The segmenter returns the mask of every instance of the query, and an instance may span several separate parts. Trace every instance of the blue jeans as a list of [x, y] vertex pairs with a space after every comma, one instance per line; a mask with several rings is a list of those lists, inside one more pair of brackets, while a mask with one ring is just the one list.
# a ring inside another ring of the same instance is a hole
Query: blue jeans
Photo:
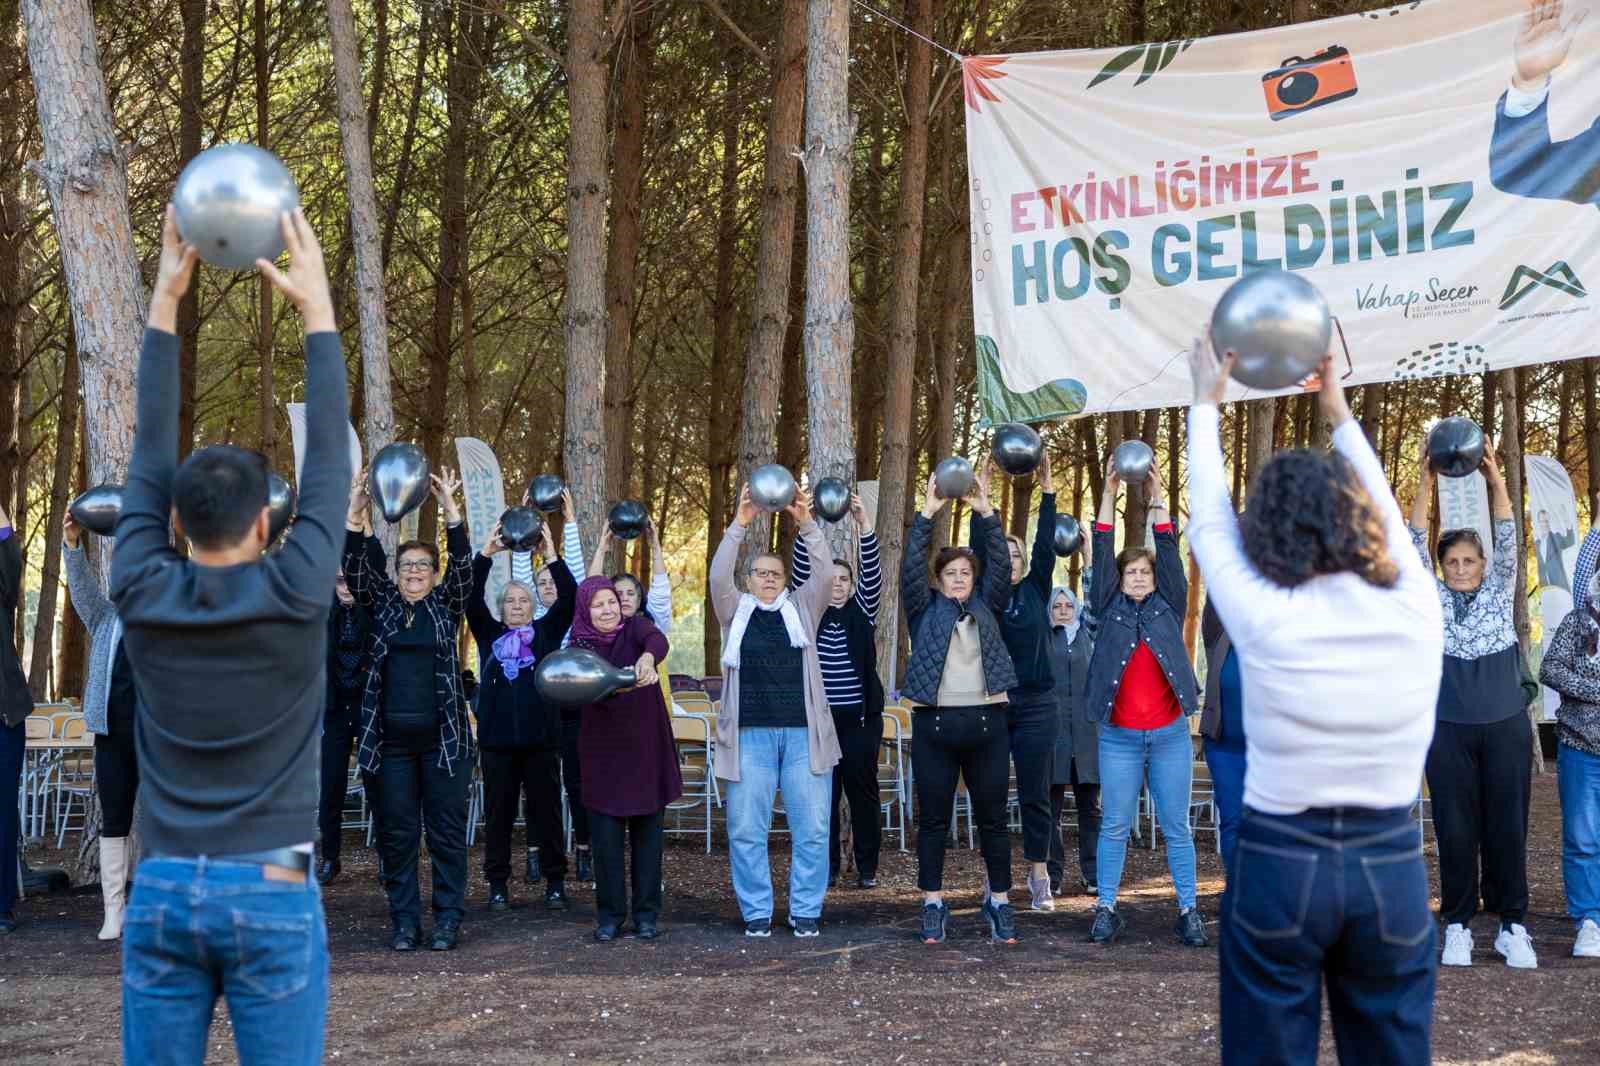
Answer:
[[1414, 820], [1408, 809], [1330, 808], [1277, 817], [1246, 809], [1231, 878], [1225, 887], [1219, 952], [1222, 1062], [1236, 1066], [1316, 1062], [1325, 979], [1339, 1061], [1348, 1066], [1411, 1066], [1431, 1062], [1431, 1024], [1437, 962], [1428, 881]]
[[727, 783], [727, 815], [733, 887], [745, 922], [773, 917], [774, 903], [768, 847], [775, 797], [781, 790], [792, 845], [788, 915], [793, 918], [820, 918], [829, 872], [828, 837], [832, 787], [832, 773], [814, 774], [810, 771], [807, 729], [748, 727], [739, 731], [739, 781]]
[[1246, 752], [1207, 740], [1204, 745], [1204, 757], [1210, 773], [1225, 877], [1229, 875], [1236, 848], [1244, 805], [1244, 782], [1246, 766]]
[[1197, 894], [1194, 846], [1189, 824], [1189, 805], [1192, 791], [1193, 755], [1187, 718], [1181, 717], [1167, 726], [1153, 730], [1130, 730], [1103, 722], [1099, 734], [1099, 771], [1101, 786], [1102, 820], [1097, 851], [1098, 906], [1114, 908], [1125, 861], [1128, 839], [1138, 813], [1139, 798], [1147, 775], [1180, 908], [1186, 910], [1195, 906]]
[[1559, 745], [1557, 763], [1559, 796], [1562, 814], [1562, 867], [1569, 916], [1579, 925], [1587, 918], [1600, 923], [1600, 758], [1577, 750], [1563, 743]]
[[203, 1063], [216, 998], [226, 995], [240, 1064], [295, 1066], [322, 1062], [328, 990], [329, 952], [322, 903], [314, 877], [298, 883], [265, 879], [262, 866], [209, 859], [153, 858], [138, 865], [136, 891], [127, 908], [123, 939], [122, 1004], [124, 1061], [155, 1066]]

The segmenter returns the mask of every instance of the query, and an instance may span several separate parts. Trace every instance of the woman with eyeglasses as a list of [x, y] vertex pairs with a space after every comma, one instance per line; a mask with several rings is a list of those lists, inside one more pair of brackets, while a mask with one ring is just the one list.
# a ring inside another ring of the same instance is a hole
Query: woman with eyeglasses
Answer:
[[[1469, 926], [1480, 905], [1501, 918], [1494, 946], [1513, 968], [1536, 968], [1537, 960], [1530, 935], [1522, 923], [1528, 903], [1526, 844], [1530, 801], [1533, 731], [1522, 686], [1522, 655], [1513, 622], [1517, 546], [1513, 503], [1490, 447], [1480, 467], [1490, 489], [1494, 544], [1492, 563], [1475, 529], [1443, 531], [1436, 548], [1444, 578], [1436, 581], [1444, 625], [1443, 670], [1426, 770], [1438, 849], [1440, 876], [1440, 919], [1445, 925], [1442, 965], [1471, 966], [1474, 940]], [[1433, 474], [1424, 442], [1410, 520], [1410, 534], [1423, 564], [1432, 568], [1427, 542]]]
[[457, 634], [472, 588], [471, 547], [456, 497], [461, 483], [447, 467], [430, 479], [447, 524], [448, 567], [441, 580], [438, 547], [418, 540], [398, 545], [395, 582], [375, 566], [362, 531], [370, 503], [364, 473], [352, 485], [343, 568], [350, 592], [373, 619], [373, 648], [362, 704], [361, 769], [378, 777], [383, 875], [394, 932], [390, 946], [397, 951], [415, 951], [421, 938], [418, 870], [422, 831], [425, 824], [433, 876], [433, 951], [455, 948], [464, 916], [467, 863], [466, 827], [469, 789], [475, 753], [461, 681]]

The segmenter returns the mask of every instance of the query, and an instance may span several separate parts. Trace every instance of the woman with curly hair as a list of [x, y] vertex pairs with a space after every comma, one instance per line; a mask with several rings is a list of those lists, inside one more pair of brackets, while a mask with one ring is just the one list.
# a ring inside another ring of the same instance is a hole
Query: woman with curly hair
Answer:
[[1130, 833], [1137, 817], [1140, 793], [1148, 780], [1179, 905], [1175, 934], [1185, 946], [1204, 947], [1208, 942], [1198, 907], [1194, 848], [1188, 820], [1194, 760], [1187, 718], [1198, 710], [1198, 685], [1181, 635], [1188, 589], [1176, 531], [1164, 502], [1159, 474], [1153, 468], [1144, 485], [1154, 526], [1155, 550], [1140, 546], [1114, 552], [1114, 526], [1120, 478], [1109, 458], [1093, 539], [1093, 570], [1089, 600], [1100, 627], [1089, 663], [1086, 698], [1087, 713], [1099, 726], [1098, 754], [1102, 815], [1096, 862], [1099, 892], [1090, 937], [1095, 943], [1114, 943], [1128, 923], [1115, 909]]
[[1435, 961], [1428, 881], [1411, 812], [1433, 729], [1445, 643], [1434, 579], [1417, 555], [1377, 456], [1354, 421], [1327, 357], [1321, 367], [1320, 413], [1332, 426], [1333, 452], [1287, 451], [1274, 455], [1259, 471], [1242, 519], [1235, 516], [1222, 461], [1218, 410], [1235, 356], [1218, 361], [1208, 337], [1201, 337], [1190, 355], [1196, 391], [1189, 432], [1192, 550], [1240, 666], [1247, 750], [1244, 815], [1221, 909], [1221, 1057], [1230, 1064], [1315, 1061], [1325, 980], [1340, 1062], [1365, 1066], [1395, 1066], [1430, 1061]]
[[[1492, 566], [1475, 529], [1444, 530], [1436, 552], [1444, 575], [1436, 586], [1445, 630], [1445, 652], [1435, 728], [1426, 763], [1440, 867], [1441, 920], [1445, 925], [1442, 965], [1472, 964], [1471, 922], [1480, 902], [1480, 856], [1482, 867], [1481, 895], [1485, 908], [1501, 916], [1495, 948], [1515, 969], [1538, 966], [1531, 938], [1522, 923], [1528, 900], [1526, 843], [1531, 787], [1532, 726], [1527, 716], [1520, 647], [1513, 624], [1516, 565], [1516, 530], [1510, 494], [1489, 448], [1480, 466], [1490, 489], [1494, 541]], [[1423, 446], [1409, 529], [1419, 558], [1432, 569], [1426, 538], [1432, 493], [1430, 461]]]

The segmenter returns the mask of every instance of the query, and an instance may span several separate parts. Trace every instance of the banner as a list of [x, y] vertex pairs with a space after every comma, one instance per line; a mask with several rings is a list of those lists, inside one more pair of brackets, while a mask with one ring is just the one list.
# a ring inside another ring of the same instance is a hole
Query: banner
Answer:
[[[476, 438], [459, 437], [455, 439], [465, 503], [464, 510], [468, 530], [476, 549], [481, 546], [506, 509], [502, 473], [496, 456], [488, 444]], [[495, 556], [484, 594], [486, 604], [498, 620], [499, 614], [498, 602], [501, 589], [510, 578], [510, 553], [500, 553]]]
[[[296, 486], [301, 482], [304, 462], [306, 427], [305, 403], [289, 402], [286, 406], [294, 454]], [[359, 474], [363, 467], [361, 444], [355, 430], [347, 425], [352, 476]]]
[[[985, 421], [1032, 420], [1190, 403], [1193, 395], [1185, 353], [1231, 282], [1256, 270], [1290, 269], [1320, 287], [1338, 323], [1333, 342], [1338, 375], [1346, 385], [1464, 373], [1600, 354], [1588, 285], [1600, 277], [1600, 242], [1593, 241], [1600, 189], [1600, 26], [1571, 3], [1554, 20], [1528, 17], [1528, 0], [1420, 0], [1377, 11], [1257, 32], [1114, 49], [972, 57], [964, 60], [977, 386]], [[1518, 61], [1529, 74], [1520, 89], [1511, 84]], [[1262, 395], [1233, 384], [1228, 399]]]
[[1488, 559], [1492, 563], [1494, 555], [1494, 541], [1486, 478], [1479, 472], [1475, 471], [1464, 477], [1436, 476], [1440, 508], [1440, 530], [1471, 529], [1476, 531]]
[[[1537, 595], [1542, 631], [1541, 651], [1547, 650], [1557, 628], [1573, 607], [1572, 581], [1578, 558], [1577, 511], [1575, 496], [1570, 477], [1560, 462], [1548, 456], [1528, 455], [1525, 459], [1529, 514], [1536, 566]], [[1560, 695], [1546, 687], [1543, 691], [1544, 718], [1553, 721]]]

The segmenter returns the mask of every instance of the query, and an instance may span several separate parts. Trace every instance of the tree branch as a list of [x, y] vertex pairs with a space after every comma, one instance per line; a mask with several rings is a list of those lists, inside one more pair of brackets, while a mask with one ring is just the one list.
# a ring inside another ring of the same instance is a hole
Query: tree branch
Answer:
[[703, 4], [718, 20], [722, 22], [740, 43], [748, 50], [763, 64], [770, 62], [763, 48], [739, 27], [724, 10], [716, 0], [702, 0]]

